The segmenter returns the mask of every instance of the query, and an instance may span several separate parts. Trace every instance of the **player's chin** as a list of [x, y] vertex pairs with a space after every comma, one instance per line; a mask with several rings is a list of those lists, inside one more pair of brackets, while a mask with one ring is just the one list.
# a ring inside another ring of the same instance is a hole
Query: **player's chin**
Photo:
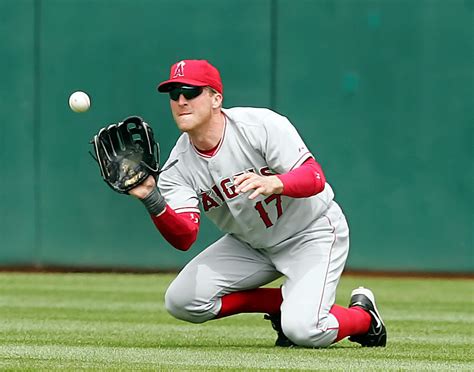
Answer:
[[176, 120], [177, 125], [180, 131], [185, 132], [191, 131], [191, 130], [195, 128], [196, 124], [193, 119], [189, 117], [185, 117], [181, 116], [182, 117], [178, 117]]

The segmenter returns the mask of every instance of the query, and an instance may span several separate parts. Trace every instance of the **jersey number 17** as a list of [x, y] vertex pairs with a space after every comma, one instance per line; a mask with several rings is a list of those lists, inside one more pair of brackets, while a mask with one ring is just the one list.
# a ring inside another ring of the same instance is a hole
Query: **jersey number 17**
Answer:
[[265, 206], [269, 209], [269, 204], [275, 201], [275, 205], [277, 213], [277, 220], [281, 216], [283, 212], [282, 210], [281, 195], [276, 194], [272, 194], [262, 201], [258, 201], [254, 207], [258, 212], [267, 229], [275, 224], [271, 220], [265, 208]]

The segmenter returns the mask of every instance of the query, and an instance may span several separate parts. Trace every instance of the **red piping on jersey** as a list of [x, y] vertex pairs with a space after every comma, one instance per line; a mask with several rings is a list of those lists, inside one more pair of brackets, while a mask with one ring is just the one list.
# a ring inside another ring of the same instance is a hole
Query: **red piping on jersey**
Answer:
[[326, 218], [327, 218], [329, 225], [332, 229], [331, 233], [334, 235], [333, 241], [329, 252], [328, 261], [324, 280], [323, 289], [319, 303], [319, 306], [317, 316], [317, 323], [316, 328], [319, 329], [319, 324], [321, 319], [320, 314], [324, 296], [324, 289], [326, 288], [326, 284], [328, 277], [329, 270], [329, 266], [331, 262], [331, 258], [335, 242], [336, 242], [337, 238], [335, 228], [332, 224], [330, 218], [327, 216], [322, 216]]
[[167, 241], [175, 248], [184, 251], [188, 250], [195, 241], [196, 241], [199, 229], [199, 213], [192, 213], [190, 212], [176, 213], [168, 204], [164, 213], [158, 216], [151, 216], [156, 227]]
[[294, 169], [294, 168], [298, 166], [298, 165], [301, 161], [302, 159], [306, 157], [306, 158], [310, 158], [311, 157], [311, 153], [308, 151], [306, 152], [299, 157], [298, 159], [290, 169], [290, 171]]
[[201, 155], [205, 157], [212, 157], [216, 152], [222, 141], [222, 139], [220, 139], [217, 145], [211, 149], [209, 150], [201, 150], [196, 147], [195, 148], [196, 151]]
[[283, 188], [282, 195], [289, 196], [295, 198], [300, 198], [309, 197], [317, 194], [324, 190], [326, 180], [321, 167], [311, 156], [303, 162], [303, 164], [287, 173], [276, 176], [283, 182]]
[[180, 207], [173, 210], [178, 214], [185, 213], [183, 212], [195, 213], [200, 214], [200, 212], [199, 208], [195, 207]]

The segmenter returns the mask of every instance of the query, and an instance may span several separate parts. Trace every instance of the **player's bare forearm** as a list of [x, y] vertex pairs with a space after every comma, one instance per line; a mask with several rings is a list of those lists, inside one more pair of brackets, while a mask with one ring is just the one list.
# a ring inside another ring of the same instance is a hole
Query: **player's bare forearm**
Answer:
[[156, 183], [155, 179], [151, 176], [148, 176], [141, 184], [134, 188], [129, 191], [129, 194], [138, 198], [139, 199], [143, 199], [156, 187]]
[[253, 190], [253, 192], [249, 195], [249, 199], [255, 199], [259, 195], [263, 195], [268, 196], [274, 194], [281, 194], [283, 190], [283, 184], [279, 178], [273, 175], [271, 176], [261, 176], [251, 172], [237, 176], [234, 180], [234, 184], [236, 187], [236, 193], [244, 193]]

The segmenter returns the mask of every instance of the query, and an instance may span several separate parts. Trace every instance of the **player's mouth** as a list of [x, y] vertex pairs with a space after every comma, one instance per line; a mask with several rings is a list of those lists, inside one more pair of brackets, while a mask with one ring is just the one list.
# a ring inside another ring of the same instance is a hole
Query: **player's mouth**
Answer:
[[180, 113], [179, 116], [182, 116], [191, 115], [191, 113], [185, 112], [184, 113]]

